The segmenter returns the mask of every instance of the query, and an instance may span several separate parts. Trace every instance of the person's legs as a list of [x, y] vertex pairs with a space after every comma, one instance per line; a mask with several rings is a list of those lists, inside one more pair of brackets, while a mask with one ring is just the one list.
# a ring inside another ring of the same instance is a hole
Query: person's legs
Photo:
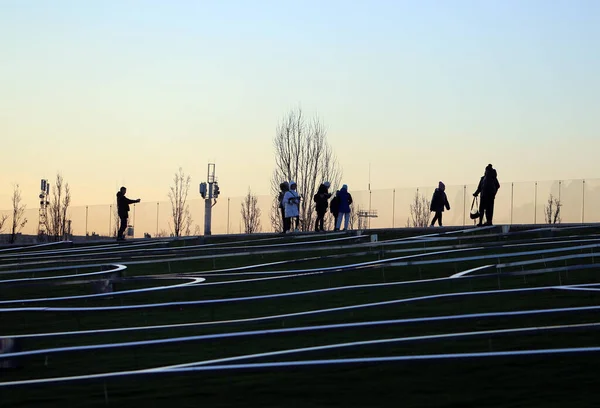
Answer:
[[439, 211], [437, 215], [438, 219], [438, 224], [441, 228], [442, 225], [442, 222], [443, 212]]
[[335, 229], [338, 230], [340, 229], [342, 218], [342, 214], [340, 213], [339, 212], [335, 219]]
[[281, 212], [281, 216], [282, 222], [283, 233], [285, 233], [287, 231], [285, 225], [286, 227], [286, 220], [285, 215], [284, 208], [280, 208]]
[[284, 225], [283, 230], [284, 228], [284, 233], [286, 233], [290, 230], [291, 226], [291, 218], [289, 217], [285, 217], [284, 220]]
[[349, 223], [350, 219], [350, 213], [344, 213], [344, 230], [348, 230]]
[[434, 226], [436, 222], [437, 221], [438, 221], [441, 215], [441, 213], [437, 211], [434, 214], [434, 216], [431, 222], [431, 226]]
[[127, 217], [120, 216], [120, 227], [118, 231], [117, 238], [118, 239], [124, 239], [124, 231], [126, 230], [127, 226]]
[[493, 220], [494, 206], [494, 200], [489, 200], [486, 207], [486, 220], [487, 220], [486, 224], [490, 225], [494, 225], [492, 224]]
[[483, 196], [480, 201], [479, 210], [480, 215], [479, 220], [478, 226], [484, 225], [483, 224], [483, 219], [487, 203], [487, 201], [483, 199]]
[[299, 216], [294, 217], [295, 219], [295, 230], [298, 231], [299, 229]]

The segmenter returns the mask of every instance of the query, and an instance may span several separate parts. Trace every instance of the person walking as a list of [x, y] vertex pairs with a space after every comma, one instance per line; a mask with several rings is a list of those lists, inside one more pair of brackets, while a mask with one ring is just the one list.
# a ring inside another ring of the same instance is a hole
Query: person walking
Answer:
[[315, 205], [317, 216], [315, 223], [315, 232], [324, 231], [324, 218], [328, 208], [329, 204], [329, 199], [331, 195], [328, 190], [331, 184], [327, 181], [320, 185], [317, 193], [314, 197]]
[[484, 176], [481, 177], [478, 187], [473, 196], [476, 197], [481, 193], [480, 206], [480, 217], [478, 226], [484, 225], [483, 222], [484, 213], [485, 213], [486, 221], [485, 225], [491, 226], [493, 223], [493, 214], [496, 194], [500, 187], [497, 177], [497, 171], [493, 168], [492, 164], [489, 164], [485, 169]]
[[124, 232], [127, 227], [128, 214], [130, 210], [129, 204], [139, 203], [141, 201], [139, 198], [135, 200], [129, 199], [125, 196], [127, 190], [125, 187], [121, 187], [119, 192], [116, 194], [117, 198], [118, 215], [120, 219], [120, 227], [118, 231], [117, 238], [118, 241], [121, 241], [125, 239]]
[[337, 192], [336, 196], [339, 201], [339, 213], [336, 222], [336, 226], [335, 230], [338, 231], [340, 230], [342, 218], [344, 218], [344, 230], [348, 230], [349, 223], [350, 219], [350, 212], [351, 214], [350, 206], [352, 203], [352, 195], [348, 192], [348, 188], [346, 184], [344, 184], [341, 189]]
[[279, 206], [281, 214], [281, 217], [283, 229], [282, 233], [286, 233], [290, 228], [290, 225], [287, 224], [287, 220], [285, 216], [285, 207], [283, 203], [283, 198], [286, 192], [289, 191], [289, 185], [287, 181], [285, 181], [280, 184], [280, 191], [278, 197]]
[[285, 193], [282, 201], [285, 210], [286, 224], [289, 228], [286, 232], [292, 231], [292, 220], [295, 220], [295, 231], [298, 231], [299, 223], [299, 204], [301, 198], [297, 192], [297, 186], [294, 181], [290, 181], [289, 184], [290, 190]]
[[442, 224], [442, 214], [445, 209], [450, 210], [450, 206], [445, 191], [445, 187], [444, 182], [440, 181], [432, 197], [430, 207], [430, 211], [435, 212], [434, 218], [432, 219], [431, 224], [432, 228], [434, 226], [436, 221], [441, 228]]

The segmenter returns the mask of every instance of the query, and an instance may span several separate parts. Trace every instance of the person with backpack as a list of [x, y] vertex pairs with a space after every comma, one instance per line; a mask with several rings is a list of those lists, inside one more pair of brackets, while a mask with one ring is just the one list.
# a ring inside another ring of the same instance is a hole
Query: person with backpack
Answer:
[[348, 230], [349, 223], [350, 219], [350, 212], [351, 214], [350, 206], [352, 203], [352, 195], [348, 192], [348, 188], [346, 184], [344, 184], [341, 189], [337, 192], [336, 196], [339, 200], [338, 209], [339, 213], [336, 222], [336, 226], [335, 230], [338, 231], [340, 230], [342, 218], [344, 218], [344, 230]]
[[289, 181], [289, 189], [284, 195], [282, 202], [284, 206], [285, 215], [286, 219], [286, 224], [289, 228], [286, 232], [292, 231], [292, 219], [296, 219], [294, 231], [299, 231], [299, 205], [301, 197], [297, 192], [297, 184], [293, 181]]
[[445, 187], [444, 183], [440, 181], [432, 197], [430, 207], [430, 211], [435, 213], [434, 217], [431, 222], [432, 228], [437, 220], [439, 226], [442, 227], [442, 214], [444, 209], [450, 210], [450, 206], [445, 191]]
[[283, 198], [286, 192], [289, 191], [289, 185], [287, 181], [285, 181], [280, 184], [280, 191], [278, 197], [278, 201], [281, 214], [282, 223], [283, 229], [282, 233], [286, 233], [290, 228], [290, 225], [287, 224], [287, 220], [285, 216], [285, 207], [283, 203]]
[[328, 208], [329, 204], [329, 199], [331, 195], [328, 190], [331, 184], [327, 181], [320, 185], [318, 191], [313, 197], [315, 204], [315, 208], [317, 213], [317, 217], [315, 223], [315, 232], [324, 231], [324, 218]]
[[485, 169], [484, 175], [480, 180], [478, 187], [473, 196], [476, 197], [481, 193], [480, 206], [480, 216], [478, 226], [484, 225], [483, 222], [484, 213], [485, 213], [486, 221], [485, 225], [489, 226], [493, 225], [493, 214], [496, 194], [500, 187], [497, 177], [497, 172], [490, 163]]

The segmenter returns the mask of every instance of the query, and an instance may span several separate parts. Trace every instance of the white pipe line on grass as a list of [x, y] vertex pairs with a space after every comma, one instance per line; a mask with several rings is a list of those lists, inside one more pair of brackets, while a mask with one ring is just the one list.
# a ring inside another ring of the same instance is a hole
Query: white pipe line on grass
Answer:
[[[180, 301], [149, 304], [142, 304], [115, 306], [89, 307], [34, 307], [12, 308], [0, 308], [0, 313], [21, 312], [61, 312], [94, 311], [131, 310], [137, 309], [156, 308], [178, 306], [194, 306], [227, 303], [251, 301], [257, 300], [274, 299], [323, 293], [353, 289], [364, 285], [357, 285], [355, 286], [347, 286], [332, 288], [326, 288], [295, 292], [289, 292], [276, 294], [260, 295], [218, 299], [210, 299], [191, 301]], [[417, 296], [417, 297], [397, 299], [386, 301], [347, 306], [329, 309], [329, 311], [335, 311], [351, 310], [364, 307], [383, 306], [404, 303], [445, 298], [482, 295], [512, 293], [540, 291], [553, 289], [553, 286], [542, 286], [538, 287], [509, 289], [483, 291], [453, 292], [441, 294]], [[395, 282], [391, 284], [406, 284], [406, 282]], [[385, 284], [375, 284], [378, 285], [387, 285]]]
[[[447, 321], [475, 319], [483, 319], [499, 317], [517, 317], [535, 315], [541, 315], [557, 313], [565, 313], [599, 311], [600, 306], [581, 306], [572, 307], [545, 309], [536, 309], [512, 311], [474, 313], [423, 317], [347, 323], [342, 323], [314, 326], [314, 330], [322, 329], [326, 330], [330, 329], [368, 327], [372, 326]], [[280, 319], [297, 317], [301, 315], [321, 313], [323, 310], [317, 310], [313, 312], [301, 312], [221, 321], [211, 321], [158, 325], [129, 327], [76, 331], [53, 332], [1, 335], [0, 339], [20, 339], [87, 335], [94, 334], [121, 333], [135, 331], [178, 329], [194, 327], [227, 325], [245, 323], [255, 323]], [[327, 312], [331, 309], [323, 309]]]
[[179, 364], [154, 368], [153, 370], [169, 370], [188, 367], [200, 366], [252, 359], [273, 357], [277, 356], [345, 348], [377, 345], [382, 344], [413, 342], [446, 339], [475, 337], [491, 335], [534, 333], [589, 328], [600, 328], [600, 323], [583, 323], [581, 324], [547, 326], [538, 326], [518, 328], [476, 331], [438, 334], [395, 338], [356, 341], [344, 343], [337, 343], [325, 345], [282, 350], [276, 351], [251, 354]]
[[44, 384], [121, 377], [136, 375], [167, 374], [197, 372], [212, 372], [242, 370], [271, 369], [278, 368], [293, 368], [329, 365], [328, 366], [358, 364], [368, 364], [405, 361], [415, 361], [449, 359], [465, 359], [499, 357], [507, 357], [560, 354], [590, 353], [600, 351], [600, 347], [581, 347], [577, 348], [565, 348], [486, 352], [417, 355], [405, 356], [392, 356], [378, 357], [296, 361], [244, 364], [239, 364], [212, 366], [205, 366], [158, 371], [146, 370], [127, 371], [108, 373], [26, 380], [13, 381], [0, 383], [0, 387], [5, 387], [40, 384]]

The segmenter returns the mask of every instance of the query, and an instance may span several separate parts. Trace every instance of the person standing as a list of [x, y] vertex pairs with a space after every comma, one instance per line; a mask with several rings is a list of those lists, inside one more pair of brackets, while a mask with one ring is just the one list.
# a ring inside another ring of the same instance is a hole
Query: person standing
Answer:
[[317, 193], [314, 197], [315, 205], [317, 216], [315, 223], [315, 232], [324, 231], [324, 218], [327, 211], [329, 202], [328, 201], [331, 196], [328, 190], [331, 184], [327, 181], [320, 185]]
[[141, 201], [139, 198], [135, 200], [129, 199], [125, 196], [126, 192], [127, 191], [125, 187], [121, 187], [119, 192], [116, 194], [117, 198], [118, 215], [120, 219], [120, 227], [118, 231], [117, 238], [118, 241], [125, 239], [124, 232], [127, 227], [128, 214], [130, 210], [129, 204], [139, 203]]
[[341, 189], [337, 192], [336, 196], [339, 201], [339, 212], [336, 223], [336, 230], [340, 230], [342, 218], [344, 218], [344, 230], [348, 230], [349, 223], [350, 219], [350, 206], [352, 203], [352, 195], [348, 192], [348, 188], [346, 184], [344, 184]]
[[295, 220], [295, 230], [298, 231], [299, 217], [299, 203], [301, 198], [297, 192], [297, 186], [294, 181], [290, 181], [289, 186], [290, 190], [285, 193], [282, 201], [285, 210], [286, 224], [289, 228], [286, 232], [290, 231], [292, 228], [292, 220]]
[[438, 187], [435, 191], [432, 197], [430, 207], [430, 211], [435, 212], [434, 218], [432, 219], [431, 224], [432, 228], [434, 226], [436, 221], [441, 228], [442, 224], [442, 214], [444, 209], [450, 210], [450, 206], [445, 191], [445, 187], [444, 183], [440, 180]]
[[483, 222], [484, 213], [485, 213], [486, 221], [485, 225], [491, 226], [493, 223], [493, 214], [496, 194], [500, 187], [497, 177], [497, 171], [492, 167], [492, 163], [485, 168], [484, 176], [480, 180], [478, 187], [473, 196], [476, 197], [481, 193], [480, 206], [480, 217], [478, 226], [484, 225]]
[[280, 209], [282, 222], [283, 226], [283, 231], [281, 232], [285, 233], [290, 229], [290, 225], [287, 224], [287, 220], [285, 216], [285, 207], [283, 203], [283, 198], [286, 192], [289, 191], [289, 185], [287, 181], [285, 181], [280, 184], [280, 191], [278, 197], [279, 207]]

